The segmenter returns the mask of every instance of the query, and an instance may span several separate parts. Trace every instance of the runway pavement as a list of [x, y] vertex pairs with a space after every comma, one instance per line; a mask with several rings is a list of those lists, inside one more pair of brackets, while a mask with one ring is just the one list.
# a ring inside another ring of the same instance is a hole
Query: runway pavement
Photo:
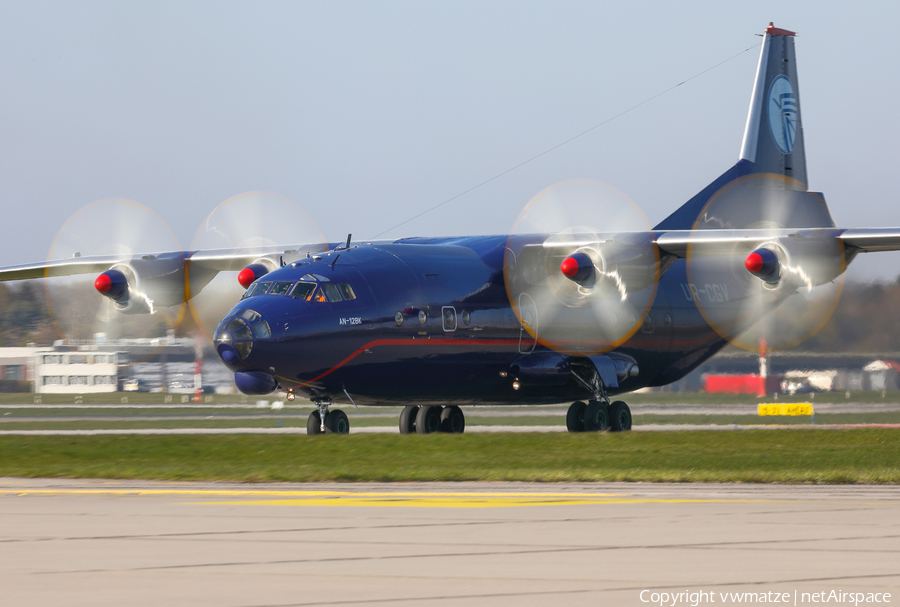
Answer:
[[[224, 607], [314, 605], [649, 605], [654, 593], [704, 592], [720, 605], [738, 602], [732, 593], [785, 593], [802, 603], [803, 592], [891, 593], [885, 604], [897, 603], [900, 592], [900, 486], [837, 486], [445, 483], [439, 484], [239, 484], [21, 479], [0, 479], [0, 594], [3, 605], [212, 605]], [[687, 594], [678, 605], [691, 604]]]

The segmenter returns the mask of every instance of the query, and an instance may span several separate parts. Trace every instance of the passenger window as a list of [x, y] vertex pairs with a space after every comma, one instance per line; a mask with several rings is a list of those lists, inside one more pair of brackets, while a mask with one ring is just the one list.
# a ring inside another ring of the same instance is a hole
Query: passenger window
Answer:
[[356, 299], [356, 295], [352, 288], [349, 284], [339, 284], [338, 287], [342, 295], [344, 300], [351, 300]]
[[312, 295], [311, 301], [318, 302], [323, 302], [327, 301], [326, 299], [324, 290], [322, 288], [318, 288], [313, 296]]
[[316, 286], [314, 283], [302, 282], [298, 282], [293, 290], [291, 294], [292, 297], [298, 299], [309, 300]]
[[342, 298], [341, 294], [337, 286], [333, 283], [327, 283], [322, 285], [327, 295], [329, 301], [334, 302], [340, 302]]
[[268, 294], [277, 295], [284, 295], [289, 292], [293, 282], [275, 282]]
[[443, 324], [443, 330], [447, 332], [451, 332], [457, 329], [456, 309], [451, 306], [445, 306], [442, 308]]

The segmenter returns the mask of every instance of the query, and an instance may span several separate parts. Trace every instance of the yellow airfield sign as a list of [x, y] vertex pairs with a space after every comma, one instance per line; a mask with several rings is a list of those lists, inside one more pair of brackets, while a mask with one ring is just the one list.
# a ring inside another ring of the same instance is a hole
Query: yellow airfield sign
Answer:
[[758, 404], [758, 416], [810, 416], [814, 415], [814, 411], [812, 403], [789, 403], [785, 404]]

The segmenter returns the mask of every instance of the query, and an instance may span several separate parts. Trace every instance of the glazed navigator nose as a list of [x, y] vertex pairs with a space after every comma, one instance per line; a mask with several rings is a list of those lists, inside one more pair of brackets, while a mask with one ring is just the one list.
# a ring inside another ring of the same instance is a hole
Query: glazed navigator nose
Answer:
[[251, 309], [247, 308], [225, 318], [220, 324], [216, 332], [215, 343], [217, 353], [224, 362], [231, 365], [235, 365], [247, 360], [253, 349], [254, 339], [268, 339], [271, 335], [271, 328], [261, 314]]

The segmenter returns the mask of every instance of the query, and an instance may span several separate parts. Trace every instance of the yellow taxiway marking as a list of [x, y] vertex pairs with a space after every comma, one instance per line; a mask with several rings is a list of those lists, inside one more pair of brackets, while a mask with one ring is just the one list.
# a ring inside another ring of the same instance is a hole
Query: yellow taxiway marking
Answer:
[[125, 495], [173, 495], [196, 496], [226, 496], [241, 497], [248, 496], [312, 498], [320, 497], [333, 498], [400, 498], [419, 497], [436, 498], [477, 497], [488, 498], [499, 497], [522, 498], [594, 498], [623, 497], [629, 494], [613, 493], [585, 493], [477, 492], [386, 492], [275, 490], [231, 490], [227, 489], [215, 490], [185, 489], [25, 489], [0, 487], [0, 495]]
[[[0, 487], [0, 496], [67, 495], [160, 496], [230, 498], [255, 498], [183, 502], [188, 505], [250, 506], [294, 506], [410, 507], [461, 508], [482, 508], [540, 506], [624, 504], [770, 504], [799, 506], [824, 503], [808, 499], [800, 500], [739, 498], [663, 498], [639, 497], [625, 493], [479, 492], [389, 492], [339, 491], [201, 489], [117, 489], [107, 488], [85, 489], [30, 489], [15, 487]], [[896, 506], [896, 503], [854, 503], [855, 506]]]
[[482, 508], [540, 506], [617, 504], [663, 503], [796, 503], [787, 501], [769, 500], [713, 499], [667, 499], [591, 496], [574, 497], [568, 494], [529, 496], [493, 495], [433, 497], [422, 495], [399, 496], [395, 494], [389, 496], [375, 497], [361, 494], [353, 497], [326, 498], [316, 497], [301, 499], [251, 500], [190, 502], [189, 505], [262, 506], [335, 506], [366, 507], [425, 507], [448, 508]]

